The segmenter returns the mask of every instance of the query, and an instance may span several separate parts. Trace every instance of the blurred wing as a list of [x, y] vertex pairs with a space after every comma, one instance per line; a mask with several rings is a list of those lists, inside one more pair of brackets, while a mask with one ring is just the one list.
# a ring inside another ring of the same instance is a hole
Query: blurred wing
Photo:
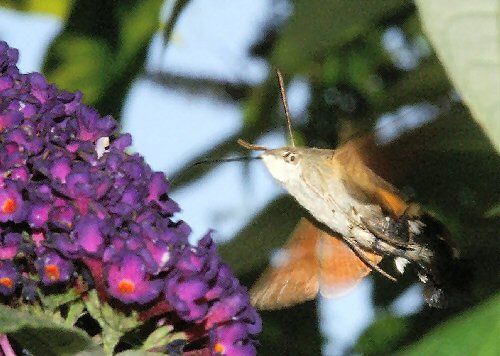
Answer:
[[408, 206], [401, 194], [393, 185], [386, 181], [369, 168], [363, 160], [362, 147], [364, 140], [353, 140], [336, 149], [333, 159], [337, 160], [344, 168], [345, 174], [347, 179], [344, 180], [346, 187], [352, 195], [361, 200], [365, 200], [382, 207], [393, 216], [397, 218], [404, 214]]
[[381, 205], [385, 207], [385, 209], [392, 213], [396, 217], [401, 217], [405, 212], [409, 205], [396, 193], [392, 191], [384, 189], [383, 187], [377, 187], [375, 191], [376, 196]]
[[[328, 234], [317, 227], [307, 219], [302, 218], [293, 232], [289, 240], [283, 248], [277, 251], [273, 257], [271, 265], [262, 275], [251, 289], [250, 294], [253, 305], [259, 309], [268, 310], [285, 308], [315, 298], [319, 290], [324, 297], [333, 297], [341, 295], [353, 287], [372, 270], [342, 241], [340, 236]], [[365, 251], [366, 256], [375, 263], [379, 263], [382, 257]]]
[[285, 308], [304, 301], [314, 299], [318, 292], [319, 285], [318, 280], [318, 274], [319, 268], [317, 254], [316, 255], [319, 238], [322, 233], [319, 229], [306, 219], [302, 218], [293, 232], [290, 238], [284, 247], [276, 252], [272, 259], [271, 264], [250, 290], [250, 294], [253, 305], [259, 309], [268, 310]]
[[[320, 285], [320, 291], [323, 296], [328, 298], [339, 296], [347, 292], [351, 289], [364, 277], [372, 271], [342, 240], [340, 236], [332, 235], [322, 231], [319, 240], [318, 251], [320, 271], [319, 281]], [[368, 259], [377, 264], [382, 260], [382, 256], [367, 252], [364, 253]]]

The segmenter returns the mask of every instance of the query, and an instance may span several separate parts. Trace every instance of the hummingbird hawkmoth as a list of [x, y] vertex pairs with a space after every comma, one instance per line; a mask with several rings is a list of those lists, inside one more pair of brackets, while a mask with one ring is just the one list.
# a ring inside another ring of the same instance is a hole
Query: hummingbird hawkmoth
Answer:
[[451, 245], [447, 229], [417, 204], [407, 202], [396, 188], [370, 169], [362, 157], [363, 140], [353, 140], [335, 149], [326, 149], [295, 147], [291, 127], [282, 77], [278, 70], [278, 80], [292, 146], [272, 149], [248, 143], [240, 139], [237, 143], [250, 150], [263, 152], [260, 156], [271, 175], [310, 213], [311, 217], [301, 219], [285, 246], [275, 254], [271, 264], [250, 290], [253, 305], [261, 309], [279, 309], [312, 299], [319, 293], [327, 297], [335, 296], [345, 292], [373, 270], [393, 281], [397, 279], [377, 266], [383, 257], [393, 258], [398, 272], [403, 273], [407, 264], [415, 264], [419, 278], [424, 285], [424, 297], [429, 305], [439, 307], [446, 306], [451, 277], [458, 260], [457, 250]]

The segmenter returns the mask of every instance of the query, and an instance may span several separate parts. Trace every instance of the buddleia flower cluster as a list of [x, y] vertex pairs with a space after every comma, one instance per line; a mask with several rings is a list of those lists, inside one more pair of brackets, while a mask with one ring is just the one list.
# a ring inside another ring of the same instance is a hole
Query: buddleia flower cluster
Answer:
[[143, 321], [163, 317], [168, 322], [181, 325], [187, 336], [187, 343], [210, 346], [210, 353], [224, 355], [255, 355], [255, 339], [261, 329], [261, 318], [250, 304], [247, 292], [219, 257], [209, 232], [194, 246], [187, 241], [191, 231], [187, 223], [172, 219], [180, 207], [168, 196], [169, 184], [162, 173], [152, 171], [140, 155], [126, 153], [126, 148], [131, 145], [131, 135], [117, 133], [117, 122], [110, 116], [101, 117], [97, 111], [82, 103], [82, 94], [63, 91], [51, 84], [39, 73], [21, 74], [16, 66], [19, 52], [0, 41], [0, 301], [11, 306], [34, 303], [44, 296], [73, 288], [80, 291], [82, 299], [91, 290], [97, 291], [100, 301], [123, 311], [138, 310]]

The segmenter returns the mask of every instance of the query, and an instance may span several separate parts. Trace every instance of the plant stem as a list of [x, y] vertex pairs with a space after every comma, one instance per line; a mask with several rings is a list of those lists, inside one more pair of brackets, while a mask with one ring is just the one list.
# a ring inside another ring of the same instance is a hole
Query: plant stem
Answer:
[[0, 349], [3, 353], [6, 356], [16, 356], [16, 354], [13, 349], [7, 337], [7, 335], [3, 334], [1, 334], [0, 337]]

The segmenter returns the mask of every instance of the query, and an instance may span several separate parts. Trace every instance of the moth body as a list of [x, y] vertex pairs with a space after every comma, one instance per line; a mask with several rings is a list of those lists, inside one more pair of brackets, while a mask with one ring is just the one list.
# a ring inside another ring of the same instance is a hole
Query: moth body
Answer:
[[380, 250], [385, 253], [390, 253], [397, 256], [405, 253], [377, 238], [365, 227], [361, 220], [362, 218], [379, 223], [386, 218], [380, 206], [359, 198], [363, 194], [359, 192], [353, 194], [346, 183], [348, 177], [342, 164], [337, 160], [335, 150], [331, 150], [311, 148], [295, 148], [285, 147], [266, 151], [261, 156], [271, 175], [318, 221], [324, 224], [333, 231], [340, 234], [345, 238], [354, 240], [362, 248], [369, 251]]
[[315, 219], [302, 218], [285, 245], [273, 258], [270, 266], [261, 276], [250, 291], [252, 303], [260, 309], [277, 309], [293, 305], [313, 298], [319, 293], [327, 297], [338, 296], [353, 286], [373, 269], [391, 280], [397, 280], [377, 266], [384, 255], [394, 258], [396, 269], [402, 274], [409, 262], [416, 264], [418, 277], [424, 284], [424, 295], [428, 305], [441, 306], [447, 304], [444, 295], [455, 287], [450, 283], [457, 274], [453, 272], [458, 262], [456, 252], [447, 241], [448, 232], [444, 226], [420, 209], [420, 205], [407, 203], [396, 189], [366, 166], [361, 153], [362, 140], [349, 142], [334, 150], [295, 147], [282, 76], [277, 70], [278, 81], [292, 146], [273, 149], [239, 140], [240, 145], [250, 150], [263, 152], [261, 157], [270, 173]]
[[[444, 305], [444, 294], [442, 284], [446, 282], [450, 263], [456, 264], [455, 250], [447, 243], [447, 231], [442, 225], [420, 209], [418, 205], [406, 203], [396, 189], [368, 168], [357, 153], [358, 146], [354, 143], [344, 145], [334, 150], [310, 148], [285, 147], [277, 149], [258, 148], [263, 151], [261, 157], [270, 173], [314, 218], [318, 222], [327, 226], [322, 228], [331, 231], [320, 236], [319, 241], [342, 239], [365, 264], [393, 280], [395, 279], [376, 266], [382, 256], [393, 257], [397, 272], [403, 273], [407, 264], [411, 262], [416, 265], [419, 278], [425, 285], [426, 299], [429, 305], [438, 306]], [[271, 279], [269, 273], [253, 292], [258, 305], [262, 307], [278, 306], [288, 304], [280, 300], [287, 289], [282, 289], [276, 294], [274, 289], [268, 287]], [[320, 241], [317, 246], [316, 258], [320, 260], [319, 269], [325, 273], [326, 267], [331, 261], [330, 254], [335, 255], [335, 249], [322, 252], [323, 246]], [[317, 286], [324, 295], [335, 295], [338, 289], [322, 287], [319, 279], [307, 291], [314, 291]], [[282, 266], [275, 266], [285, 271], [291, 266], [289, 260]], [[298, 234], [294, 243], [298, 244], [303, 243]], [[297, 249], [291, 257], [303, 256]], [[361, 268], [357, 277], [367, 273]], [[276, 270], [272, 276], [276, 279], [278, 275]]]

